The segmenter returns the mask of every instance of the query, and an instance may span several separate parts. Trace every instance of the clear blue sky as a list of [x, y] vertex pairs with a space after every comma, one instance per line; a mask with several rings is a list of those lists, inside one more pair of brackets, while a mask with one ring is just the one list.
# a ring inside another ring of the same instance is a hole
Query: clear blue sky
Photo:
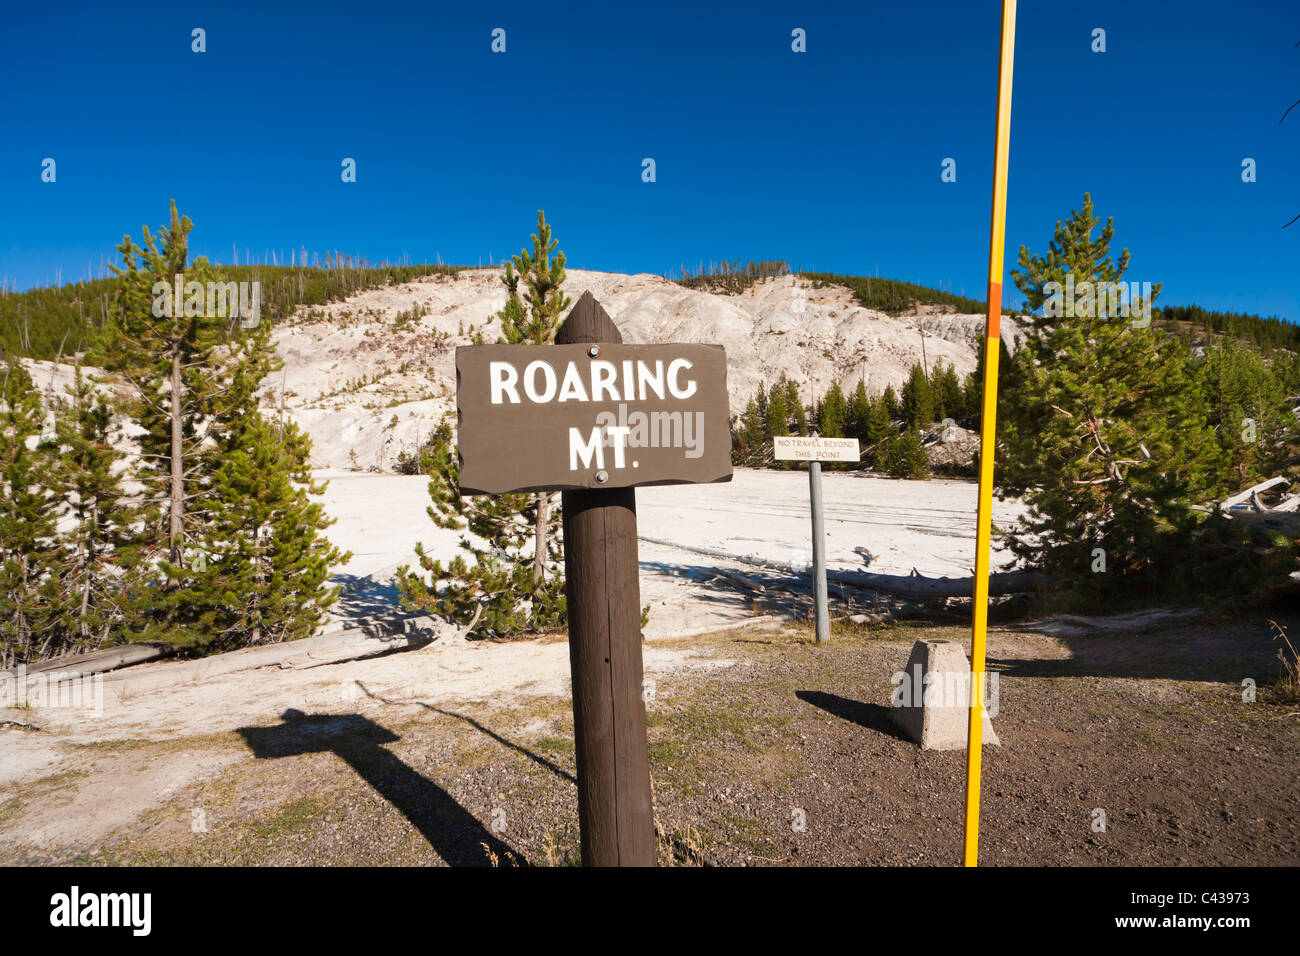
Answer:
[[[0, 217], [0, 276], [23, 288], [97, 272], [123, 234], [164, 222], [172, 196], [196, 224], [191, 249], [219, 262], [276, 249], [340, 250], [369, 258], [470, 263], [519, 251], [544, 207], [572, 267], [656, 273], [704, 259], [779, 258], [824, 271], [885, 275], [984, 296], [1000, 3], [993, 0], [887, 3], [608, 4], [246, 3], [11, 4], [0, 40]], [[1300, 2], [1056, 2], [1025, 0], [1018, 22], [1007, 243], [1008, 269], [1021, 242], [1043, 252], [1054, 227], [1089, 192], [1133, 255], [1129, 279], [1165, 283], [1164, 303], [1190, 303], [1300, 319], [1300, 225], [1279, 228], [1300, 210], [1300, 109], [1277, 121], [1300, 91]], [[507, 53], [489, 51], [494, 27], [507, 29]], [[342, 158], [357, 160], [357, 183], [340, 181]], [[207, 53], [190, 52], [193, 27], [206, 29]], [[957, 183], [939, 179], [944, 157], [957, 159]], [[657, 183], [641, 182], [642, 158], [656, 159]], [[1244, 157], [1257, 160], [1258, 182], [1240, 181]], [[790, 51], [794, 27], [807, 30], [807, 53]], [[57, 182], [40, 182], [44, 157], [57, 160]], [[1090, 51], [1093, 28], [1106, 29], [1107, 53]], [[1007, 276], [1007, 306], [1021, 304]]]

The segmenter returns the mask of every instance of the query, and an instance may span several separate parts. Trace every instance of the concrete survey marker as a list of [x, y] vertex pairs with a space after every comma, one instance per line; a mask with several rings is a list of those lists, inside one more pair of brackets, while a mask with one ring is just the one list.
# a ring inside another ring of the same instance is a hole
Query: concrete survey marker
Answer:
[[[895, 688], [891, 700], [891, 720], [924, 750], [966, 750], [968, 740], [970, 665], [960, 645], [952, 641], [933, 639], [914, 643], [905, 672], [894, 675]], [[997, 685], [994, 674], [991, 687], [986, 685], [983, 720], [983, 744], [1001, 745], [991, 724], [990, 711], [996, 715]]]

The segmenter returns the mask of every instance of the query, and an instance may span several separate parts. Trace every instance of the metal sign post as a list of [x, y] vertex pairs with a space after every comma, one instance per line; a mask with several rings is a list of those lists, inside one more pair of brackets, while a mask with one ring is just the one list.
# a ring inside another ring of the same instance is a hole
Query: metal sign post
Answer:
[[829, 638], [829, 619], [824, 540], [825, 536], [822, 498], [821, 463], [814, 459], [809, 466], [810, 501], [812, 530], [813, 579], [815, 607], [815, 630], [817, 643], [825, 643]]
[[817, 643], [825, 643], [829, 638], [829, 619], [825, 553], [825, 538], [821, 470], [821, 460], [858, 462], [861, 458], [857, 439], [822, 438], [814, 431], [810, 437], [789, 436], [773, 438], [775, 460], [805, 460], [809, 462], [810, 505], [812, 530], [812, 570], [815, 612], [815, 630]]

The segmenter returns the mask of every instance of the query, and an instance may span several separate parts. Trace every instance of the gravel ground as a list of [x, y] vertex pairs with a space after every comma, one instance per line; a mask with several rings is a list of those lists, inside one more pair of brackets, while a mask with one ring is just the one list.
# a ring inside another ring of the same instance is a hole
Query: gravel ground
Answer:
[[[1060, 639], [1031, 626], [1003, 626], [990, 633], [989, 668], [999, 673], [998, 748], [985, 748], [980, 862], [993, 865], [1288, 865], [1300, 862], [1300, 827], [1292, 813], [1300, 793], [1294, 758], [1300, 738], [1300, 715], [1265, 688], [1278, 672], [1270, 632], [1263, 619], [1131, 635]], [[367, 697], [327, 714], [284, 713], [280, 724], [176, 741], [101, 746], [89, 768], [0, 794], [0, 829], [20, 820], [25, 804], [58, 802], [107, 773], [148, 772], [163, 760], [205, 757], [220, 768], [202, 782], [116, 830], [96, 847], [10, 846], [0, 856], [7, 863], [351, 864], [568, 865], [579, 860], [572, 719], [568, 697], [547, 695], [505, 707], [484, 700], [442, 705]], [[687, 640], [728, 663], [714, 670], [682, 671], [657, 683], [647, 715], [661, 862], [712, 865], [949, 865], [961, 861], [965, 753], [922, 752], [896, 735], [887, 718], [891, 674], [903, 666], [912, 641], [925, 636], [966, 641], [965, 628], [915, 624], [880, 630], [839, 627], [830, 644], [817, 647], [803, 627], [741, 629]], [[1259, 701], [1241, 702], [1242, 678], [1259, 681]]]

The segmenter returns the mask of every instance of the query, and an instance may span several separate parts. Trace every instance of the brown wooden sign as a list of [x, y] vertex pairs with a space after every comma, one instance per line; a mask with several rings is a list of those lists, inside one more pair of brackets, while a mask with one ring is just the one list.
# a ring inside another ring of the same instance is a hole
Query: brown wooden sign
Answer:
[[696, 344], [632, 345], [605, 342], [589, 344], [467, 346], [456, 350], [459, 465], [462, 492], [495, 494], [539, 490], [603, 489], [646, 485], [729, 481], [732, 475], [725, 351], [721, 346]]

